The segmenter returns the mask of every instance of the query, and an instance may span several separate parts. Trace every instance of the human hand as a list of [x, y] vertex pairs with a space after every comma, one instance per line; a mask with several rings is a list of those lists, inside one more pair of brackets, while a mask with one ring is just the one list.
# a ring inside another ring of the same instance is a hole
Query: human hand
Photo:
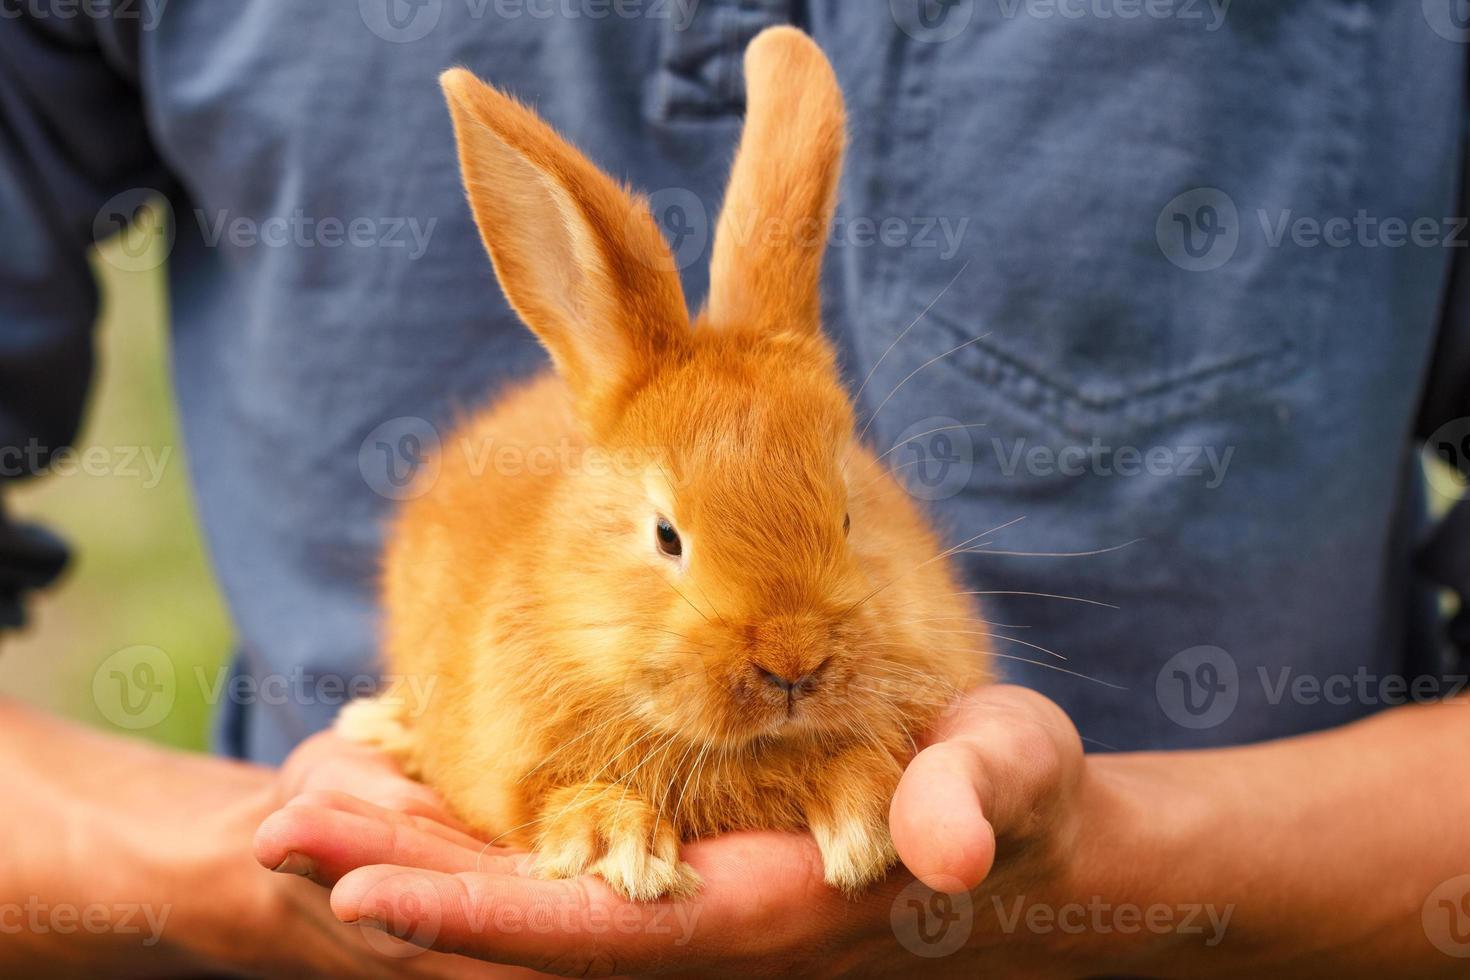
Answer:
[[[1025, 889], [1032, 900], [1069, 895], [1077, 841], [1093, 801], [1077, 731], [1056, 704], [1025, 689], [997, 686], [974, 691], [952, 709], [909, 766], [892, 803], [890, 824], [904, 867], [854, 902], [823, 885], [820, 854], [807, 835], [744, 832], [685, 846], [684, 855], [705, 880], [700, 893], [687, 903], [649, 905], [625, 902], [596, 878], [544, 882], [528, 877], [526, 856], [487, 846], [423, 814], [408, 816], [336, 797], [299, 800], [261, 828], [272, 849], [258, 855], [267, 863], [290, 850], [314, 864], [316, 881], [333, 885], [332, 908], [341, 919], [384, 931], [418, 946], [568, 975], [657, 974], [700, 976], [908, 973], [922, 963], [929, 973], [973, 976], [978, 969], [1066, 975], [1067, 959], [1039, 937], [1005, 930], [998, 916], [986, 916], [982, 897]], [[966, 935], [947, 927], [941, 941], [959, 947], [941, 959], [917, 959], [935, 951], [931, 935], [921, 935], [913, 913], [946, 902], [927, 887], [954, 894]]]
[[394, 761], [377, 750], [347, 741], [329, 730], [302, 742], [282, 766], [275, 789], [275, 811], [252, 826], [255, 861], [279, 875], [256, 875], [272, 883], [284, 899], [289, 916], [300, 917], [307, 929], [324, 933], [335, 947], [337, 965], [322, 972], [326, 976], [457, 977], [495, 979], [520, 975], [526, 971], [438, 954], [420, 955], [424, 950], [381, 932], [343, 924], [331, 914], [322, 886], [332, 886], [344, 872], [363, 863], [363, 855], [391, 856], [391, 860], [433, 868], [443, 848], [478, 851], [483, 847], [452, 817], [436, 792], [404, 775]]

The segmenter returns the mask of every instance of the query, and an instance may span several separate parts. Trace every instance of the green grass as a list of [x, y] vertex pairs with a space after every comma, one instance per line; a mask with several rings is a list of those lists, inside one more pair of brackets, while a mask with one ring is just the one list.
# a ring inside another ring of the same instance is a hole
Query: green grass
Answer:
[[[6, 489], [7, 506], [19, 516], [46, 524], [66, 537], [74, 548], [73, 563], [62, 583], [30, 602], [30, 628], [18, 638], [0, 641], [0, 690], [79, 720], [185, 748], [205, 747], [212, 710], [205, 697], [230, 649], [230, 627], [204, 556], [193, 512], [167, 369], [167, 313], [161, 270], [125, 271], [101, 253], [93, 263], [105, 291], [99, 328], [99, 368], [78, 450], [96, 446], [108, 462], [67, 475], [50, 474]], [[158, 648], [149, 658], [155, 673], [173, 671], [175, 694], [170, 708], [134, 720], [118, 714], [111, 672], [120, 664], [108, 663], [94, 695], [94, 674], [116, 651], [139, 645]], [[146, 449], [165, 462], [156, 486], [141, 452]], [[135, 448], [139, 452], [131, 467], [123, 465]], [[209, 683], [199, 684], [200, 668]]]

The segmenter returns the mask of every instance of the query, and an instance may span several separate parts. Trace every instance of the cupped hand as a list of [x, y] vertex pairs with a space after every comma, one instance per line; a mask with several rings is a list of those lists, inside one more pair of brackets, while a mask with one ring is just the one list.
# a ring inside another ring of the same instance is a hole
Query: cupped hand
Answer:
[[[304, 949], [320, 948], [325, 952], [312, 958], [335, 964], [323, 976], [456, 978], [493, 980], [524, 975], [529, 971], [426, 951], [376, 929], [354, 927], [333, 916], [323, 886], [330, 886], [351, 869], [388, 859], [428, 869], [442, 867], [450, 856], [484, 848], [453, 817], [435, 792], [408, 777], [384, 754], [325, 731], [303, 742], [282, 765], [276, 784], [277, 809], [255, 828], [252, 853], [262, 866], [281, 873], [273, 902]], [[281, 956], [290, 961], [293, 952], [284, 949]], [[307, 880], [282, 880], [298, 876]]]
[[[905, 975], [921, 965], [927, 974], [973, 976], [978, 968], [1024, 970], [1029, 976], [1065, 971], [1061, 951], [1044, 949], [1034, 936], [1004, 931], [981, 897], [1026, 887], [1033, 897], [1068, 894], [1069, 858], [1087, 814], [1086, 766], [1075, 727], [1057, 705], [1025, 689], [997, 685], [972, 692], [957, 703], [911, 761], [892, 802], [890, 827], [904, 865], [858, 900], [848, 900], [822, 883], [820, 855], [808, 835], [740, 833], [687, 845], [683, 853], [705, 882], [694, 899], [674, 904], [629, 903], [594, 877], [548, 882], [529, 877], [527, 855], [487, 846], [453, 822], [430, 791], [397, 786], [370, 752], [350, 763], [371, 770], [379, 804], [329, 789], [307, 777], [303, 794], [265, 821], [257, 837], [256, 856], [266, 867], [303, 872], [331, 890], [331, 907], [342, 921], [385, 932], [415, 946], [570, 976], [632, 974], [711, 976], [786, 975]], [[944, 905], [942, 947], [916, 917], [935, 902]]]

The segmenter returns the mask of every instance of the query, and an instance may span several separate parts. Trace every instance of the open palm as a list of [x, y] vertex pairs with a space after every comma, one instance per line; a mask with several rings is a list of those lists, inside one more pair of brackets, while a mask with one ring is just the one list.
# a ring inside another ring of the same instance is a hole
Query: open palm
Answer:
[[[530, 855], [484, 844], [458, 827], [426, 789], [393, 773], [389, 764], [327, 737], [305, 750], [319, 759], [313, 771], [338, 775], [305, 779], [302, 793], [263, 823], [256, 841], [256, 857], [268, 868], [305, 874], [331, 890], [331, 907], [341, 921], [385, 932], [417, 947], [565, 975], [646, 974], [712, 976], [903, 973], [916, 963], [894, 911], [933, 894], [927, 886], [959, 894], [995, 878], [996, 839], [1022, 829], [1039, 840], [1053, 823], [1036, 817], [1067, 798], [1082, 761], [1074, 731], [1058, 708], [1033, 693], [996, 686], [968, 696], [910, 765], [893, 804], [890, 824], [905, 865], [854, 902], [825, 886], [816, 843], [806, 835], [748, 831], [686, 845], [683, 855], [704, 880], [699, 894], [684, 903], [629, 903], [594, 877], [546, 882], [529, 876]], [[358, 768], [369, 767], [372, 802], [357, 795], [332, 760], [336, 752], [350, 753]], [[949, 956], [926, 967], [972, 974], [976, 965], [968, 956]], [[1006, 876], [1038, 874], [1035, 858], [1026, 869], [1005, 868]], [[328, 777], [339, 784], [331, 789], [312, 788]], [[1027, 853], [1045, 856], [1049, 848], [1027, 847]]]

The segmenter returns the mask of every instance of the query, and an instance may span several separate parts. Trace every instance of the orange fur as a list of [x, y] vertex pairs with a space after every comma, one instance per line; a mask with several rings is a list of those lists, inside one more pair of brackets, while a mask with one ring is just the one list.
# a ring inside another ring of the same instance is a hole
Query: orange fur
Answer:
[[[887, 806], [914, 741], [955, 693], [984, 679], [978, 621], [935, 536], [908, 495], [866, 448], [853, 443], [854, 413], [817, 318], [821, 245], [779, 235], [741, 238], [738, 225], [753, 221], [829, 226], [843, 142], [842, 98], [821, 50], [793, 28], [773, 28], [754, 40], [747, 55], [751, 112], [719, 232], [709, 311], [690, 326], [672, 260], [645, 207], [517, 103], [458, 70], [444, 76], [471, 203], [507, 297], [552, 353], [557, 369], [503, 396], [446, 442], [437, 483], [402, 509], [385, 553], [386, 654], [390, 673], [433, 679], [432, 700], [422, 713], [345, 712], [343, 729], [390, 748], [481, 831], [538, 849], [540, 873], [557, 877], [594, 872], [634, 899], [687, 894], [698, 880], [677, 858], [678, 841], [744, 828], [815, 832], [829, 882], [852, 893], [879, 877], [897, 860], [886, 830]], [[679, 530], [684, 554], [676, 560], [658, 551], [654, 524], [661, 515]], [[810, 679], [784, 693], [770, 678]]]

